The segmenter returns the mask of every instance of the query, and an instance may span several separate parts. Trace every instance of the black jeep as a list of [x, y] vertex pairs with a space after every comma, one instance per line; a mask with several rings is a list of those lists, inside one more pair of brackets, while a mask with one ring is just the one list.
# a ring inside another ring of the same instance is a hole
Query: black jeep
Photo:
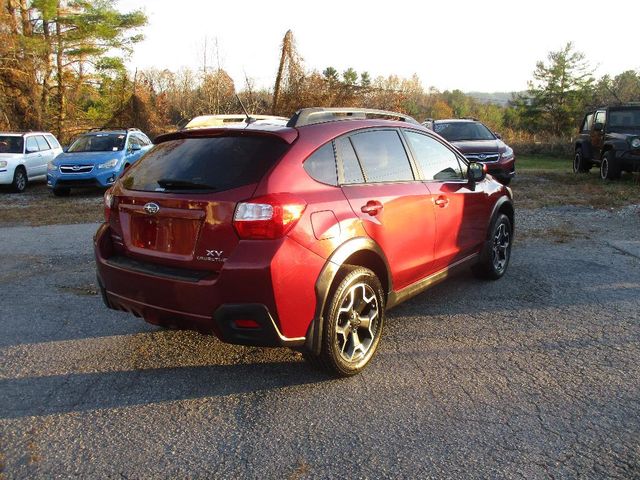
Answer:
[[595, 165], [599, 165], [601, 178], [611, 180], [619, 178], [622, 172], [640, 171], [640, 104], [628, 104], [626, 105], [603, 107], [586, 114], [578, 136], [575, 142], [575, 155], [573, 165], [573, 172], [587, 172]]

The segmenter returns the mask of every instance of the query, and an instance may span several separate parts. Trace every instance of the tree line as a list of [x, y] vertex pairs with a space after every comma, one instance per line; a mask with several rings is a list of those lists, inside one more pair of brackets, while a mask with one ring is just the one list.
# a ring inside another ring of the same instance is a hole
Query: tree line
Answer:
[[127, 71], [124, 61], [140, 40], [148, 20], [142, 11], [120, 12], [114, 0], [0, 0], [0, 129], [40, 129], [53, 131], [64, 141], [89, 128], [101, 126], [137, 126], [152, 136], [177, 127], [199, 114], [237, 113], [241, 110], [236, 98], [236, 92], [250, 112], [289, 116], [299, 108], [307, 106], [367, 107], [408, 113], [420, 121], [430, 118], [475, 117], [514, 142], [554, 138], [561, 142], [568, 141], [588, 107], [640, 100], [640, 73], [632, 70], [596, 79], [586, 57], [569, 43], [537, 63], [527, 90], [513, 95], [506, 105], [481, 102], [459, 90], [443, 91], [425, 89], [417, 76], [404, 78], [394, 75], [372, 77], [368, 71], [358, 72], [351, 68], [340, 71], [331, 65], [321, 70], [307, 69], [296, 47], [292, 31], [287, 32], [278, 52], [274, 52], [274, 85], [273, 89], [256, 88], [250, 77], [245, 78], [243, 85], [236, 85], [220, 63], [198, 69]]

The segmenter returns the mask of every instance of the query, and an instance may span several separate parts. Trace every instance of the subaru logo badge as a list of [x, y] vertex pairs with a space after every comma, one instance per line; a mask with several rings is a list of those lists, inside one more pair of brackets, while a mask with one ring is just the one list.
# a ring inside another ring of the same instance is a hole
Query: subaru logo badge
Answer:
[[487, 155], [485, 154], [479, 154], [478, 157], [480, 160], [485, 160], [487, 157]]
[[157, 213], [160, 209], [159, 205], [155, 203], [151, 202], [146, 204], [145, 204], [143, 208], [146, 213], [150, 215], [153, 215]]
[[74, 165], [73, 167], [72, 165], [72, 170], [75, 171], [77, 171], [81, 169], [82, 167], [79, 165]]

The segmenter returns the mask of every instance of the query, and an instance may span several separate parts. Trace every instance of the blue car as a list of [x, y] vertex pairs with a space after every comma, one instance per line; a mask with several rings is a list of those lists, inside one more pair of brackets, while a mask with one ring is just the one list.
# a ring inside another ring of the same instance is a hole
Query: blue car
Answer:
[[108, 188], [116, 181], [123, 171], [133, 164], [147, 151], [154, 146], [148, 137], [137, 128], [92, 131], [79, 136], [66, 151], [48, 163], [47, 174], [47, 184], [56, 196], [69, 196], [71, 188], [92, 187]]

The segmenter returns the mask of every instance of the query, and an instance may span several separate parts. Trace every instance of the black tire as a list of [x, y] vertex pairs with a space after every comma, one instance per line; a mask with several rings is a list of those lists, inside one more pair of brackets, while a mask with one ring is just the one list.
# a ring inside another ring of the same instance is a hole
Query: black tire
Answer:
[[498, 214], [491, 225], [490, 234], [482, 250], [479, 262], [471, 268], [473, 272], [477, 277], [484, 279], [496, 280], [502, 277], [506, 271], [509, 263], [511, 253], [513, 232], [511, 223], [508, 217], [503, 214]]
[[70, 193], [71, 189], [67, 187], [56, 187], [58, 188], [53, 188], [53, 194], [58, 197], [66, 197], [70, 195]]
[[320, 355], [316, 355], [308, 351], [303, 352], [305, 359], [315, 366], [337, 376], [346, 377], [359, 373], [369, 364], [375, 353], [381, 337], [385, 318], [384, 309], [384, 294], [379, 280], [371, 270], [363, 267], [346, 267], [339, 275], [334, 283], [324, 315], [323, 335]]
[[583, 156], [582, 149], [576, 149], [573, 164], [573, 173], [588, 173], [592, 167], [592, 162], [585, 160]]
[[28, 180], [27, 176], [26, 171], [23, 166], [19, 166], [15, 168], [13, 180], [11, 186], [12, 191], [16, 193], [20, 193], [24, 192], [27, 186]]
[[613, 152], [607, 151], [604, 155], [601, 162], [600, 169], [600, 176], [602, 180], [615, 180], [620, 178], [621, 174], [620, 168], [616, 161], [614, 157]]

